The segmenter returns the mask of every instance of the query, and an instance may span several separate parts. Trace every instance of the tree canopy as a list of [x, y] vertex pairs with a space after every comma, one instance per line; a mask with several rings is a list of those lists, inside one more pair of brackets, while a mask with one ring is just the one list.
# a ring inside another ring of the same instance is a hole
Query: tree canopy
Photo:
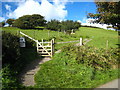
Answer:
[[5, 23], [4, 21], [2, 22], [0, 22], [0, 27], [4, 27]]
[[90, 13], [88, 13], [88, 18], [93, 18], [97, 20], [95, 22], [99, 23], [108, 24], [112, 24], [114, 28], [115, 27], [119, 27], [117, 28], [120, 29], [120, 1], [118, 2], [95, 2], [97, 7], [97, 13], [96, 14]]
[[19, 28], [26, 29], [30, 29], [34, 28], [38, 26], [44, 26], [46, 22], [46, 21], [43, 16], [42, 16], [38, 14], [35, 14], [31, 15], [25, 15], [21, 17], [20, 17], [17, 19], [16, 20], [14, 23], [14, 27], [15, 26]]
[[48, 29], [55, 30], [60, 30], [61, 25], [60, 27], [60, 21], [53, 19], [55, 20], [48, 21], [46, 26], [47, 26]]
[[53, 30], [62, 31], [66, 31], [74, 29], [78, 29], [81, 25], [82, 24], [76, 21], [71, 20], [61, 21], [56, 20], [52, 20], [47, 23], [47, 28]]
[[5, 22], [9, 24], [9, 26], [12, 26], [14, 23], [15, 19], [9, 19]]

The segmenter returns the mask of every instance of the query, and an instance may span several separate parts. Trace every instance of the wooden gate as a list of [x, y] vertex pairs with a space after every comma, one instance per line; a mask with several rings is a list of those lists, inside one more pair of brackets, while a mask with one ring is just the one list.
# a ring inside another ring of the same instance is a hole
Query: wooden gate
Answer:
[[53, 39], [49, 42], [44, 42], [42, 38], [42, 42], [40, 42], [37, 40], [36, 40], [33, 38], [27, 35], [20, 31], [20, 35], [21, 34], [36, 42], [37, 50], [38, 53], [42, 56], [48, 56], [52, 57], [54, 52], [54, 39]]
[[37, 40], [37, 52], [42, 56], [48, 56], [52, 57], [54, 52], [54, 39], [53, 39], [49, 42], [44, 42], [42, 38], [42, 42], [38, 42]]

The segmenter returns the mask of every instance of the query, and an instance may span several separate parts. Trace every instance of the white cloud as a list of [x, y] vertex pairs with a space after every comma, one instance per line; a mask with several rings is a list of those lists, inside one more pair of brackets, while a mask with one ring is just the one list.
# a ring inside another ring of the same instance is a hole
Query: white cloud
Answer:
[[26, 0], [1, 0], [1, 2], [24, 2]]
[[81, 23], [81, 20], [77, 20], [77, 22]]
[[107, 29], [107, 25], [108, 26], [110, 25], [105, 24], [93, 23], [91, 23], [97, 19], [92, 19], [88, 18], [90, 19], [84, 18], [83, 19], [85, 23], [82, 23], [83, 27], [84, 25], [88, 26], [99, 27], [100, 28]]
[[9, 12], [9, 14], [7, 16], [10, 18], [17, 18], [22, 16], [25, 15], [39, 14], [46, 17], [44, 18], [47, 20], [56, 19], [61, 20], [65, 19], [65, 18], [67, 15], [67, 10], [65, 10], [65, 8], [66, 2], [59, 2], [59, 0], [54, 0], [53, 4], [52, 4], [46, 0], [41, 0], [41, 4], [40, 5], [38, 1], [31, 0], [27, 0], [27, 1], [23, 3], [23, 2], [18, 4], [18, 6], [13, 12]]
[[4, 21], [6, 19], [4, 17], [0, 17], [0, 22]]
[[86, 22], [87, 18], [85, 16], [82, 20], [82, 22]]
[[7, 4], [5, 6], [6, 10], [11, 11], [11, 6]]
[[92, 23], [97, 19], [93, 19], [89, 18], [90, 19], [86, 19], [86, 23]]

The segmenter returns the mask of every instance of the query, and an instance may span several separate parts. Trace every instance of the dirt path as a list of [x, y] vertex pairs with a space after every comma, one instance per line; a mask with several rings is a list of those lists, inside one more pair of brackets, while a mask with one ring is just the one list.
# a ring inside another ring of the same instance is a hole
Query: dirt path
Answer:
[[[113, 80], [105, 84], [100, 86], [93, 90], [97, 90], [97, 88], [114, 88], [118, 88], [118, 90], [120, 90], [120, 82], [119, 84], [120, 79], [117, 79]], [[115, 89], [115, 90], [116, 90], [116, 89]]]
[[78, 40], [74, 41], [70, 41], [64, 42], [58, 42], [55, 44], [60, 44], [67, 43], [78, 42], [80, 41]]
[[20, 76], [20, 81], [23, 85], [28, 86], [34, 86], [35, 85], [34, 76], [36, 73], [40, 68], [40, 64], [44, 64], [43, 63], [48, 61], [52, 59], [50, 57], [46, 57], [41, 60], [39, 59], [32, 62], [24, 69]]
[[[62, 42], [58, 42], [55, 44], [61, 44], [66, 43], [79, 42], [81, 40], [74, 40], [76, 41], [72, 41]], [[87, 43], [93, 39], [84, 39], [83, 42], [84, 43], [86, 44]]]

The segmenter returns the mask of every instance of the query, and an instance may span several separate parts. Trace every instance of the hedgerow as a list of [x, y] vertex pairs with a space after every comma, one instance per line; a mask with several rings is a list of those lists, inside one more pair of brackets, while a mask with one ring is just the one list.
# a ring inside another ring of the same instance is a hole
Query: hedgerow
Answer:
[[33, 60], [34, 60], [38, 57], [37, 53], [34, 52], [36, 52], [36, 48], [34, 47], [34, 43], [31, 41], [27, 39], [26, 40], [26, 47], [24, 48], [20, 48], [19, 41], [19, 37], [13, 34], [5, 32], [4, 30], [2, 33], [2, 69], [0, 70], [2, 75], [1, 74], [2, 78], [2, 87], [3, 89], [10, 88], [25, 88], [24, 86], [19, 83], [19, 79], [18, 76], [28, 63], [29, 63]]

